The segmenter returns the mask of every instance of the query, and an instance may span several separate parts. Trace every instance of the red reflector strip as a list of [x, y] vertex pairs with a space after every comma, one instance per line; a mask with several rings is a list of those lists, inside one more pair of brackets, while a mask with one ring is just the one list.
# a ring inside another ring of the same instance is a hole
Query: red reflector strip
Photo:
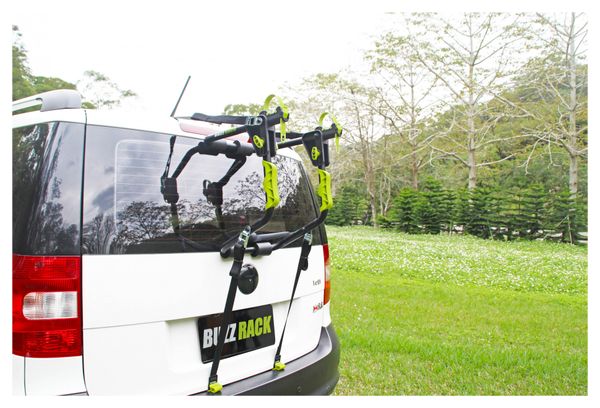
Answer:
[[78, 356], [82, 355], [81, 328], [76, 329], [50, 330], [43, 331], [21, 332], [13, 332], [13, 354], [28, 357], [44, 358], [61, 357]]
[[323, 244], [324, 266], [324, 277], [325, 281], [324, 290], [324, 295], [323, 304], [329, 303], [330, 299], [331, 286], [330, 265], [330, 257], [329, 253], [328, 244]]
[[[81, 284], [81, 260], [79, 256], [31, 256], [13, 255], [13, 354], [28, 357], [58, 357], [77, 356], [82, 354]], [[33, 297], [37, 297], [41, 303], [33, 305]], [[26, 317], [24, 313], [24, 302], [27, 298], [25, 309]]]
[[41, 280], [74, 279], [79, 277], [80, 271], [80, 257], [62, 256], [26, 256], [13, 254], [13, 279]]

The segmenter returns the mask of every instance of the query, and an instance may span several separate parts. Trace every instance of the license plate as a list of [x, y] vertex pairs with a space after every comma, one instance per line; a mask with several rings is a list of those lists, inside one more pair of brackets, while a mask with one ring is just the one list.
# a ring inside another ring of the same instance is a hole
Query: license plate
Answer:
[[[263, 348], [274, 344], [275, 340], [273, 316], [273, 312], [271, 304], [242, 310], [234, 311], [233, 316], [227, 328], [221, 359]], [[213, 360], [214, 356], [223, 314], [221, 313], [200, 317], [198, 320], [198, 330], [200, 339], [201, 359], [204, 364]]]

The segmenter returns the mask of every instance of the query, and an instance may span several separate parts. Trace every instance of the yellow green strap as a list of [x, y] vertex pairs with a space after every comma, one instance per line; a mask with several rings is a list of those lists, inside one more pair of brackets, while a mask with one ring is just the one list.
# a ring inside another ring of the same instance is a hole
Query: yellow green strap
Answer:
[[262, 164], [264, 168], [264, 179], [263, 186], [266, 196], [266, 204], [265, 209], [273, 208], [277, 206], [280, 201], [280, 197], [278, 192], [278, 188], [277, 167], [273, 163], [263, 160]]
[[335, 124], [337, 129], [337, 133], [335, 139], [336, 147], [336, 151], [340, 150], [339, 149], [339, 136], [341, 135], [342, 129], [341, 125], [339, 123], [333, 114], [331, 114], [328, 112], [324, 112], [320, 115], [319, 120], [319, 126], [322, 127], [323, 125], [323, 121], [327, 115], [328, 116], [329, 116], [334, 124]]
[[321, 199], [321, 203], [320, 212], [331, 209], [333, 206], [333, 200], [331, 190], [331, 178], [330, 173], [322, 169], [318, 169], [319, 181], [319, 185], [317, 190], [317, 194]]
[[266, 98], [262, 108], [263, 111], [267, 111], [270, 105], [272, 100], [276, 97], [278, 103], [281, 108], [283, 113], [283, 117], [280, 121], [280, 141], [283, 142], [286, 140], [286, 123], [283, 119], [287, 120], [289, 116], [288, 109], [281, 98], [273, 94], [271, 94]]

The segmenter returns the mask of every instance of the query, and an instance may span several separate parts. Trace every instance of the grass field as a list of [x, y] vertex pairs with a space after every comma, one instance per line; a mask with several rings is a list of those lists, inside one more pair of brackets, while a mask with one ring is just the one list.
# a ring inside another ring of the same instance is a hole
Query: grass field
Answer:
[[332, 316], [342, 347], [339, 382], [334, 395], [587, 395], [587, 248], [547, 242], [499, 242], [464, 236], [409, 235], [363, 227], [328, 227], [332, 266]]

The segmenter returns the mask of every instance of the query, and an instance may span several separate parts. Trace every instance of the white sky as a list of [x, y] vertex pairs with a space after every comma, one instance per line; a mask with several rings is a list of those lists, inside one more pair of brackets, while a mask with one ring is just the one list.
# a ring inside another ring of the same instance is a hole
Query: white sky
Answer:
[[139, 96], [137, 104], [140, 108], [169, 115], [187, 77], [191, 75], [192, 79], [180, 106], [182, 113], [188, 110], [219, 114], [227, 103], [261, 103], [268, 94], [276, 92], [285, 81], [294, 82], [315, 72], [335, 72], [345, 66], [355, 66], [361, 63], [362, 51], [372, 45], [372, 39], [392, 18], [383, 11], [392, 9], [384, 2], [374, 7], [340, 7], [340, 3], [304, 1], [293, 7], [282, 1], [211, 2], [199, 1], [162, 1], [160, 7], [152, 7], [149, 2], [101, 2], [101, 7], [82, 6], [72, 2], [61, 7], [54, 0], [32, 7], [26, 2], [15, 9], [11, 23], [18, 24], [28, 55], [29, 65], [34, 75], [58, 77], [73, 83], [81, 79], [85, 70], [93, 69], [106, 75], [122, 87], [134, 90]]
[[[33, 75], [58, 77], [74, 83], [81, 79], [85, 70], [102, 72], [124, 89], [131, 89], [139, 96], [123, 106], [128, 109], [142, 110], [152, 114], [170, 114], [188, 75], [192, 78], [177, 114], [200, 112], [218, 114], [229, 103], [261, 103], [268, 94], [275, 93], [286, 83], [296, 83], [305, 77], [318, 72], [336, 72], [345, 67], [356, 70], [361, 66], [364, 51], [372, 46], [374, 39], [395, 22], [392, 12], [401, 13], [415, 7], [415, 1], [374, 0], [355, 2], [305, 0], [296, 2], [263, 0], [231, 1], [122, 1], [105, 0], [100, 2], [55, 0], [51, 1], [28, 1], [11, 6], [9, 23], [19, 25]], [[486, 2], [438, 1], [424, 0], [417, 3], [422, 10], [455, 11], [463, 3], [463, 9], [485, 9]], [[487, 1], [487, 7], [506, 8], [523, 2], [509, 0], [500, 5]], [[549, 3], [537, 0], [527, 7], [531, 10], [546, 10]]]

